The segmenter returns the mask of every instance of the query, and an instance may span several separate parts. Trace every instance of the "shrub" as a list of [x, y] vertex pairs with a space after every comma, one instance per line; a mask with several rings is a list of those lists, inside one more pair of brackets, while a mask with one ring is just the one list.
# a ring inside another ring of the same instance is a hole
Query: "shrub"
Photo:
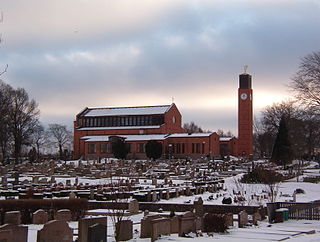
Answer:
[[265, 184], [276, 183], [281, 182], [284, 178], [282, 174], [275, 172], [277, 171], [265, 169], [264, 167], [260, 166], [256, 166], [252, 171], [244, 175], [241, 180], [242, 183], [260, 183]]
[[219, 214], [215, 214], [209, 213], [211, 214], [206, 214], [204, 217], [203, 223], [204, 227], [204, 232], [213, 232], [222, 233], [226, 232], [227, 228], [227, 221], [226, 216]]
[[303, 189], [299, 188], [298, 187], [295, 191], [296, 194], [304, 194], [305, 192]]
[[312, 177], [307, 177], [303, 178], [303, 182], [318, 183], [320, 182], [320, 177], [316, 176]]
[[222, 201], [222, 204], [232, 204], [232, 198], [230, 197], [224, 197]]

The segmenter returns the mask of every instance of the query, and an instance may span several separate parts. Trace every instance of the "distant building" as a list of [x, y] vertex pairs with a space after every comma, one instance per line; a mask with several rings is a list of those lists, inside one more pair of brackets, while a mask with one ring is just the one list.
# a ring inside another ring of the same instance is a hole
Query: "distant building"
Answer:
[[74, 124], [74, 158], [76, 159], [81, 157], [91, 159], [113, 157], [111, 147], [110, 136], [118, 136], [123, 137], [130, 147], [130, 152], [127, 157], [130, 158], [146, 158], [145, 153], [145, 146], [148, 141], [154, 140], [162, 143], [164, 157], [184, 158], [187, 157], [193, 158], [218, 156], [223, 155], [246, 156], [252, 154], [252, 99], [251, 76], [245, 73], [239, 76], [239, 89], [238, 93], [239, 107], [239, 124], [239, 140], [234, 137], [219, 137], [216, 132], [208, 133], [194, 133], [190, 134], [186, 133], [182, 127], [182, 117], [178, 109], [174, 103], [170, 105], [152, 106], [126, 107], [86, 108], [77, 115]]

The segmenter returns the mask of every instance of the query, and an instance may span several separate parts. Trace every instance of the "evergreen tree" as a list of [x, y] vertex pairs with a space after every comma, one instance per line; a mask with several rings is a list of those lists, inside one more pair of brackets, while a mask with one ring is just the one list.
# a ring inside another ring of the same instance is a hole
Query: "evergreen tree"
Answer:
[[288, 135], [288, 131], [286, 123], [286, 118], [282, 115], [280, 122], [278, 131], [276, 139], [274, 145], [272, 154], [271, 161], [276, 163], [278, 165], [283, 165], [285, 169], [285, 165], [291, 163], [292, 159], [292, 152], [290, 143]]
[[151, 159], [155, 159], [153, 160], [160, 158], [162, 154], [162, 144], [160, 142], [154, 141], [148, 141], [145, 148], [146, 152], [146, 156]]
[[112, 136], [108, 138], [112, 141], [111, 142], [112, 152], [115, 158], [120, 159], [125, 159], [130, 150], [129, 148], [129, 144], [127, 144], [125, 143], [125, 139], [121, 137], [116, 136]]

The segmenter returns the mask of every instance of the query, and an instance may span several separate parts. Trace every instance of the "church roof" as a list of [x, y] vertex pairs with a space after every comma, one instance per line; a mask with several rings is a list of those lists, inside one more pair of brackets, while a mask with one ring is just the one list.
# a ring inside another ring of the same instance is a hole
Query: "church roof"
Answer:
[[167, 112], [170, 108], [173, 105], [160, 105], [158, 106], [146, 106], [126, 107], [115, 107], [95, 108], [87, 108], [79, 114], [80, 116], [85, 117], [109, 116], [113, 116], [132, 115], [150, 115], [163, 114]]

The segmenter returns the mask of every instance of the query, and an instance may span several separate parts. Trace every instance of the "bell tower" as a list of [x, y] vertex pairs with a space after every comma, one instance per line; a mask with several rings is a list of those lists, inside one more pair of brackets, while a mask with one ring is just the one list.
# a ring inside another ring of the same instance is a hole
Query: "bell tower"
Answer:
[[247, 66], [244, 67], [245, 72], [239, 75], [238, 101], [238, 155], [243, 157], [247, 157], [253, 153], [253, 117], [252, 94], [253, 94], [252, 87], [252, 76], [246, 73]]

